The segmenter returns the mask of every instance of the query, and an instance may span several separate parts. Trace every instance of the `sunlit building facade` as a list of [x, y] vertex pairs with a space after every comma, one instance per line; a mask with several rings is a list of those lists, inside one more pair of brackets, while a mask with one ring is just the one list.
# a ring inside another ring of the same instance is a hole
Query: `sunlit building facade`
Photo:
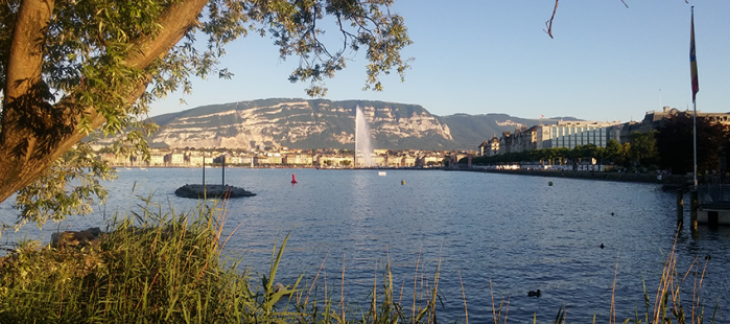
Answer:
[[605, 147], [611, 133], [611, 128], [622, 123], [617, 121], [611, 122], [579, 121], [561, 121], [556, 124], [540, 125], [537, 134], [537, 149], [564, 147], [572, 149], [580, 145], [592, 144], [599, 147]]

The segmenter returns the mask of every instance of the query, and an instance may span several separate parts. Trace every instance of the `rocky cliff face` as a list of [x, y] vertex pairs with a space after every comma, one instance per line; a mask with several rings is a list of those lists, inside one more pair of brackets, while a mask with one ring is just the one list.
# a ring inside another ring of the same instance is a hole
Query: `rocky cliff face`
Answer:
[[206, 147], [253, 148], [259, 146], [287, 146], [293, 148], [353, 148], [355, 139], [355, 110], [358, 105], [362, 108], [370, 126], [374, 147], [386, 149], [444, 149], [457, 148], [461, 145], [455, 143], [448, 126], [420, 106], [372, 101], [343, 101], [288, 99], [267, 99], [201, 107], [179, 113], [164, 115], [152, 119], [163, 127], [149, 142], [173, 147]]

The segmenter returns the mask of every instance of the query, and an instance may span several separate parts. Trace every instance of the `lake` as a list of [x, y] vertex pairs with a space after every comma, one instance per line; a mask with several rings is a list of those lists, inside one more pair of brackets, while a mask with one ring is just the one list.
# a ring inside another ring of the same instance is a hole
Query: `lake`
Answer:
[[[377, 285], [381, 285], [384, 265], [390, 261], [397, 295], [404, 284], [404, 306], [410, 309], [417, 263], [419, 288], [422, 279], [431, 286], [440, 261], [439, 289], [444, 300], [439, 319], [451, 322], [465, 316], [460, 277], [463, 283], [471, 322], [492, 322], [492, 299], [509, 301], [508, 322], [529, 322], [536, 313], [540, 322], [553, 321], [561, 305], [566, 306], [568, 322], [590, 322], [595, 313], [599, 322], [608, 320], [615, 273], [616, 319], [633, 318], [635, 305], [643, 318], [643, 277], [653, 306], [664, 260], [676, 240], [675, 194], [662, 192], [658, 185], [437, 170], [387, 170], [386, 176], [379, 176], [377, 170], [252, 169], [226, 169], [226, 182], [257, 193], [256, 197], [232, 199], [227, 206], [226, 234], [241, 225], [225, 247], [229, 254], [243, 256], [243, 264], [255, 273], [267, 273], [274, 244], [291, 234], [277, 280], [289, 285], [302, 273], [310, 282], [324, 263], [318, 282], [335, 290], [338, 299], [343, 265], [345, 269], [345, 298], [353, 305], [366, 302], [378, 270]], [[119, 180], [107, 184], [111, 193], [108, 203], [87, 216], [38, 229], [31, 224], [22, 233], [2, 233], [3, 247], [25, 235], [48, 242], [52, 231], [102, 226], [104, 216], [115, 210], [139, 210], [140, 196], [153, 196], [153, 201], [180, 211], [195, 207], [198, 201], [175, 197], [173, 191], [184, 184], [201, 183], [201, 169], [119, 169]], [[701, 225], [695, 236], [685, 227], [676, 237], [677, 271], [682, 277], [696, 258], [701, 273], [709, 256], [701, 293], [707, 319], [720, 301], [719, 321], [728, 322], [730, 307], [730, 228], [711, 229]], [[683, 285], [683, 305], [689, 309], [696, 266]], [[0, 205], [2, 221], [13, 222], [12, 198]], [[207, 183], [221, 183], [220, 169], [207, 169]], [[541, 298], [527, 297], [528, 291], [541, 289]], [[289, 183], [294, 172], [299, 184]]]

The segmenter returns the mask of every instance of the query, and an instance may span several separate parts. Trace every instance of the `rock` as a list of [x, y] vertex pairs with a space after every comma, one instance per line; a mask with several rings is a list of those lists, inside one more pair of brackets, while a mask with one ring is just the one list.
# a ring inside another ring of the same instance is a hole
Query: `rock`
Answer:
[[205, 186], [196, 184], [194, 185], [187, 184], [179, 188], [175, 192], [175, 194], [180, 197], [197, 199], [201, 198], [205, 195], [211, 198], [222, 198], [229, 197], [227, 198], [247, 197], [256, 196], [256, 194], [237, 187], [225, 185], [207, 185]]
[[82, 247], [90, 245], [95, 245], [98, 241], [101, 231], [99, 227], [96, 227], [81, 231], [65, 231], [61, 233], [53, 233], [51, 239], [51, 246], [60, 249], [68, 247]]

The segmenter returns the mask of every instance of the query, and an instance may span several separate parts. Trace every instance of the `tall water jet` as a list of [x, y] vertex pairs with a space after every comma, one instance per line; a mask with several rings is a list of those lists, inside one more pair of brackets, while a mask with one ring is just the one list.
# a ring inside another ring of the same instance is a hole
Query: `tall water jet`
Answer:
[[373, 152], [370, 141], [371, 137], [368, 124], [363, 112], [359, 105], [356, 108], [355, 131], [355, 167], [373, 167], [374, 165], [371, 153]]

